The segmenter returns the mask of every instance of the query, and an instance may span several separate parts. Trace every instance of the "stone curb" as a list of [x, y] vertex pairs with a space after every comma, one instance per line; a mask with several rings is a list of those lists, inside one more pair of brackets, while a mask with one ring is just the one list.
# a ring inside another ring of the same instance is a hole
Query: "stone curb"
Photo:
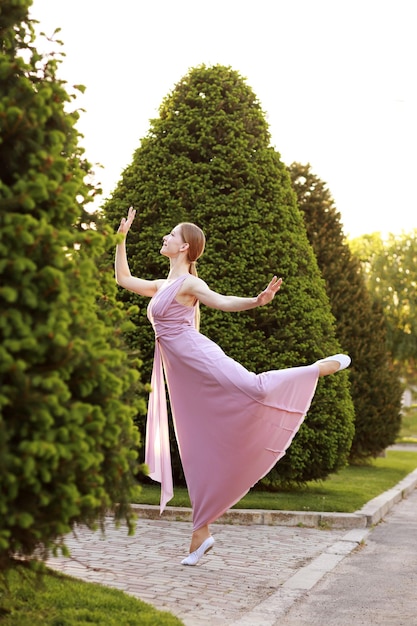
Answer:
[[293, 604], [316, 585], [325, 575], [331, 571], [347, 556], [365, 541], [371, 531], [370, 527], [351, 530], [322, 553], [306, 565], [300, 568], [266, 599], [248, 611], [239, 619], [233, 622], [231, 626], [276, 626], [285, 615]]
[[[365, 527], [359, 527], [351, 529], [343, 537], [327, 548], [324, 552], [294, 573], [281, 587], [265, 600], [246, 613], [242, 618], [234, 622], [232, 626], [275, 626], [295, 602], [314, 587], [324, 576], [330, 572], [347, 556], [357, 549], [360, 544], [365, 542], [372, 529], [372, 525], [376, 524], [392, 507], [402, 499], [407, 497], [417, 486], [417, 470], [414, 470], [394, 487], [370, 501], [359, 511], [351, 515], [352, 520], [357, 519], [365, 519]], [[341, 519], [336, 514], [334, 519]], [[317, 520], [321, 514], [317, 513]]]
[[[261, 525], [302, 526], [312, 528], [316, 528], [342, 530], [361, 529], [368, 528], [380, 521], [394, 505], [411, 493], [417, 487], [417, 468], [394, 487], [381, 494], [364, 505], [360, 510], [353, 513], [294, 511], [247, 509], [230, 509], [214, 523], [222, 524], [249, 525]], [[159, 511], [159, 506], [133, 504], [132, 508], [139, 518], [150, 519], [162, 519], [172, 521], [192, 522], [192, 512], [190, 508], [182, 507], [166, 507], [161, 518]]]
[[391, 509], [394, 505], [409, 495], [417, 486], [417, 469], [416, 469], [399, 482], [396, 486], [381, 494], [364, 505], [361, 510], [356, 513], [366, 517], [368, 527], [378, 523]]

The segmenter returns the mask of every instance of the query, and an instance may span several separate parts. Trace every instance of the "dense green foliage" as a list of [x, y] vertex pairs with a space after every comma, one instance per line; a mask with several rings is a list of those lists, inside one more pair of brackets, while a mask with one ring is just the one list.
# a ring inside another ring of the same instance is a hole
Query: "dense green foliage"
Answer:
[[108, 238], [113, 243], [114, 237], [98, 223], [92, 228], [85, 208], [95, 190], [85, 181], [91, 167], [83, 158], [75, 125], [79, 114], [71, 109], [74, 97], [67, 93], [64, 82], [56, 78], [58, 55], [43, 57], [34, 48], [33, 24], [28, 18], [29, 0], [6, 1], [1, 4], [0, 93], [0, 304], [0, 566], [5, 566], [9, 556], [40, 554], [61, 543], [62, 537], [77, 523], [93, 524], [103, 518], [107, 510], [118, 503], [117, 512], [131, 522], [130, 500], [136, 492], [133, 471], [137, 464], [138, 433], [132, 418], [140, 408], [140, 395], [133, 405], [125, 400], [137, 384], [138, 374], [131, 366], [119, 338], [128, 322], [122, 307], [116, 302], [113, 278], [109, 273], [99, 273], [95, 261], [103, 255]]
[[[255, 372], [306, 364], [339, 350], [334, 329], [334, 323], [324, 285], [298, 209], [288, 173], [278, 154], [269, 144], [269, 130], [259, 103], [251, 89], [237, 72], [225, 66], [201, 66], [190, 70], [161, 104], [159, 118], [152, 120], [149, 132], [142, 141], [113, 194], [104, 206], [105, 214], [115, 229], [130, 204], [137, 208], [138, 216], [128, 237], [127, 248], [132, 274], [146, 278], [163, 277], [167, 272], [166, 260], [158, 255], [162, 237], [181, 221], [193, 221], [203, 228], [207, 237], [206, 252], [199, 265], [199, 274], [217, 292], [253, 297], [264, 288], [274, 274], [284, 277], [283, 287], [271, 305], [246, 312], [230, 314], [202, 308], [201, 330], [220, 345], [231, 356]], [[353, 434], [353, 405], [350, 397], [347, 371], [319, 381], [317, 393], [307, 419], [286, 456], [268, 476], [267, 483], [297, 482], [324, 477], [345, 463]], [[131, 347], [139, 350], [149, 377], [153, 352], [153, 332], [146, 318], [146, 300], [122, 291], [120, 296], [125, 302], [140, 303], [140, 312], [136, 319], [137, 330], [127, 338]], [[174, 451], [177, 480], [180, 476], [179, 455]]]
[[343, 348], [351, 355], [352, 363], [350, 370], [351, 393], [355, 408], [355, 432], [350, 455], [352, 461], [377, 455], [395, 441], [401, 424], [400, 414], [402, 390], [398, 375], [390, 359], [387, 347], [387, 337], [383, 311], [367, 290], [364, 276], [359, 262], [352, 254], [344, 238], [339, 214], [329, 191], [321, 180], [311, 172], [310, 166], [293, 163], [289, 168], [293, 186], [296, 192], [299, 206], [303, 213], [309, 239], [314, 251], [326, 285], [336, 323], [338, 338]]
[[394, 441], [400, 427], [401, 388], [396, 371], [389, 356], [387, 345], [387, 336], [383, 310], [367, 289], [364, 275], [357, 258], [353, 256], [343, 236], [339, 214], [336, 210], [331, 195], [323, 182], [312, 174], [309, 166], [294, 164], [289, 169], [300, 207], [303, 212], [309, 238], [314, 250], [326, 284], [332, 307], [337, 323], [337, 332], [339, 340], [353, 358], [351, 373], [352, 396], [356, 410], [355, 434], [351, 454], [352, 459], [376, 455]]
[[417, 229], [409, 233], [398, 235], [391, 234], [384, 240], [379, 232], [357, 238], [350, 243], [352, 249], [363, 265], [369, 290], [382, 306], [387, 324], [388, 334], [387, 338], [388, 346], [394, 360], [400, 364], [405, 374], [416, 373], [417, 353]]

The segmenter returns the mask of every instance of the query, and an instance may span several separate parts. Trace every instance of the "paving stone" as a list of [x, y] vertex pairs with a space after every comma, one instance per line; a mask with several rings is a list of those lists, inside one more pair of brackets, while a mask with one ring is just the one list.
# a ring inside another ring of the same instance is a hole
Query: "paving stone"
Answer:
[[402, 495], [415, 488], [417, 481], [417, 471], [401, 483], [401, 488], [391, 490], [353, 515], [292, 512], [292, 515], [273, 515], [269, 512], [252, 511], [244, 524], [244, 513], [223, 516], [211, 529], [216, 541], [213, 549], [194, 567], [183, 567], [180, 562], [188, 551], [191, 531], [190, 512], [186, 510], [172, 511], [164, 519], [152, 508], [148, 516], [143, 507], [137, 520], [135, 536], [129, 536], [125, 526], [116, 527], [111, 517], [106, 518], [104, 534], [80, 527], [65, 539], [72, 556], [51, 558], [48, 563], [50, 567], [87, 581], [96, 582], [120, 589], [180, 618], [186, 626], [275, 626], [294, 603], [342, 560], [362, 543], [371, 531], [365, 524], [384, 515]]
[[213, 525], [212, 532], [216, 539], [215, 546], [196, 567], [184, 567], [180, 563], [187, 550], [191, 528], [188, 523], [159, 520], [138, 520], [135, 535], [129, 538], [125, 527], [115, 528], [112, 518], [107, 518], [105, 528], [105, 539], [99, 534], [83, 528], [76, 529], [77, 537], [69, 536], [66, 541], [71, 553], [70, 560], [63, 557], [51, 559], [50, 566], [88, 581], [98, 582], [122, 589], [163, 610], [168, 610], [182, 619], [187, 626], [231, 624], [265, 600], [301, 566], [318, 556], [344, 535], [344, 531], [324, 531], [315, 529], [256, 525]]

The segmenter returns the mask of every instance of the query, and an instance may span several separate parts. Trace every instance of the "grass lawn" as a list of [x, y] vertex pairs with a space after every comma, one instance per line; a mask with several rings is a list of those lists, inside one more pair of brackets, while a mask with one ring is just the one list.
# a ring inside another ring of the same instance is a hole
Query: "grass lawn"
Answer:
[[86, 583], [49, 570], [37, 579], [35, 574], [26, 568], [18, 567], [7, 572], [8, 591], [0, 585], [0, 622], [2, 626], [181, 626], [183, 622], [168, 612], [162, 612], [143, 602], [118, 590], [112, 589], [93, 583]]
[[[361, 508], [366, 502], [393, 487], [403, 478], [417, 467], [417, 452], [409, 451], [388, 451], [386, 457], [374, 459], [366, 465], [346, 467], [336, 474], [331, 475], [327, 480], [318, 482], [310, 482], [305, 487], [295, 488], [290, 491], [277, 492], [273, 493], [262, 491], [252, 490], [233, 508], [286, 510], [331, 512], [333, 511], [351, 513]], [[159, 483], [154, 485], [142, 485], [142, 493], [136, 503], [159, 505], [160, 489]], [[189, 507], [190, 503], [187, 491], [184, 487], [174, 487], [174, 499], [169, 502], [169, 506]]]

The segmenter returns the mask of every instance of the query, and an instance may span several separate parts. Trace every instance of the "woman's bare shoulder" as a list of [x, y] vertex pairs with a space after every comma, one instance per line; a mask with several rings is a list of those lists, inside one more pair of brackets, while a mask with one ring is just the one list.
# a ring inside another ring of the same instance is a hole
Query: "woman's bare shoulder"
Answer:
[[155, 279], [154, 282], [157, 291], [168, 281], [165, 279]]
[[199, 277], [191, 274], [189, 274], [185, 279], [181, 286], [181, 291], [184, 293], [189, 293], [193, 294], [196, 289], [204, 289], [208, 288], [207, 283]]

